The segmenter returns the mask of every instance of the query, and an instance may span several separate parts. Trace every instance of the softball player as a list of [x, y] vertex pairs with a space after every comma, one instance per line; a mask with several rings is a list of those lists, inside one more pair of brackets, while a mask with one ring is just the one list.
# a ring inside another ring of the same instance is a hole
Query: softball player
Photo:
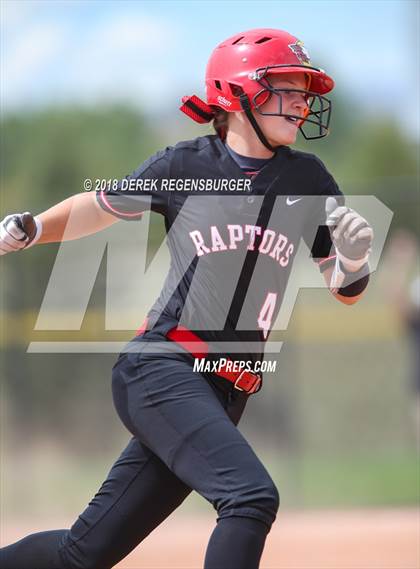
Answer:
[[[3, 255], [38, 243], [61, 242], [70, 213], [76, 221], [65, 233], [68, 240], [92, 234], [120, 220], [137, 220], [148, 207], [164, 216], [172, 262], [162, 291], [134, 340], [119, 357], [113, 369], [113, 396], [120, 418], [133, 436], [93, 499], [71, 528], [33, 534], [1, 550], [2, 569], [109, 569], [130, 552], [195, 490], [215, 507], [218, 521], [209, 541], [204, 563], [206, 569], [257, 569], [267, 536], [279, 508], [279, 495], [273, 480], [237, 427], [248, 398], [261, 388], [262, 376], [249, 369], [234, 370], [233, 362], [261, 361], [270, 329], [277, 315], [300, 239], [305, 239], [335, 298], [350, 305], [359, 299], [368, 282], [368, 260], [373, 233], [367, 221], [343, 204], [343, 197], [331, 175], [316, 156], [292, 150], [299, 129], [307, 139], [327, 136], [331, 104], [325, 96], [335, 84], [324, 71], [313, 66], [301, 41], [286, 32], [272, 29], [257, 29], [237, 34], [218, 45], [211, 56], [206, 73], [207, 102], [195, 96], [184, 98], [181, 110], [198, 122], [213, 122], [216, 133], [178, 144], [156, 153], [111, 192], [77, 194], [34, 218], [28, 213], [7, 216], [0, 225], [0, 250]], [[204, 196], [199, 186], [188, 191], [163, 191], [163, 181], [213, 180]], [[193, 370], [194, 359], [206, 357], [218, 362], [223, 354], [225, 361], [217, 370], [198, 372]], [[139, 183], [132, 192], [122, 191], [124, 183], [155, 179], [162, 191], [145, 192]], [[250, 189], [237, 195], [217, 187], [216, 181], [226, 180], [247, 183]], [[156, 341], [160, 347], [155, 353], [148, 348]], [[221, 298], [229, 297], [227, 314]], [[242, 345], [240, 353], [225, 347]], [[220, 351], [210, 349], [220, 344]]]

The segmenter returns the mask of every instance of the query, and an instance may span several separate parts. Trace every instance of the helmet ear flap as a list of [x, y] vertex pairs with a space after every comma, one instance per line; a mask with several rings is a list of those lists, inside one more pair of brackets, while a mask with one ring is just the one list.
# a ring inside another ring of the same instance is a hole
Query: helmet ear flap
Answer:
[[256, 108], [260, 107], [266, 103], [271, 97], [272, 93], [269, 91], [265, 89], [263, 89], [258, 93], [254, 96], [253, 103]]
[[[253, 102], [253, 106], [260, 106], [267, 102], [271, 96], [271, 94], [268, 90], [264, 89], [254, 96]], [[245, 93], [244, 89], [239, 85], [231, 83], [227, 83], [233, 96], [238, 98]]]
[[230, 89], [233, 96], [236, 97], [240, 97], [244, 92], [242, 87], [238, 85], [232, 83], [228, 83]]

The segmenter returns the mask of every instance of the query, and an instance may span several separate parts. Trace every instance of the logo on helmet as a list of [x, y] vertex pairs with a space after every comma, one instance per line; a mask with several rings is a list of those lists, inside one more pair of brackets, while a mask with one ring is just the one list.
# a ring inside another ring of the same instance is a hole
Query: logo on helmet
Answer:
[[217, 101], [221, 104], [230, 107], [232, 103], [227, 99], [224, 97], [219, 95], [217, 98]]
[[288, 46], [291, 50], [296, 56], [302, 65], [311, 65], [310, 57], [308, 52], [304, 46], [302, 41], [298, 40], [293, 44], [289, 44]]

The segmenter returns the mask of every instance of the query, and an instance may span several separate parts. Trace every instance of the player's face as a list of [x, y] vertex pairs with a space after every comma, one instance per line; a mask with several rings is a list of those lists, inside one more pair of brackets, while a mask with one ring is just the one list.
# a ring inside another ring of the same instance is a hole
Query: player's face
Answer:
[[[287, 145], [293, 144], [296, 140], [298, 130], [300, 123], [299, 121], [294, 121], [282, 116], [268, 116], [262, 115], [258, 112], [254, 112], [255, 117], [262, 129], [268, 141], [272, 146]], [[302, 117], [304, 117], [307, 105], [304, 93], [294, 92], [282, 92], [280, 95], [282, 99], [282, 113]], [[288, 73], [284, 74], [270, 75], [269, 80], [272, 87], [276, 89], [305, 89], [307, 84], [306, 74], [300, 73]], [[268, 101], [261, 106], [261, 111], [265, 113], [279, 113], [279, 101], [277, 95], [272, 94]]]

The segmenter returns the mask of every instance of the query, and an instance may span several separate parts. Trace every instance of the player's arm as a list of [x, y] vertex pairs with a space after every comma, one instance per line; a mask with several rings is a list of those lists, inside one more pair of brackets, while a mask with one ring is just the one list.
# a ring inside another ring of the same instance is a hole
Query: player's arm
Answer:
[[77, 239], [93, 234], [108, 227], [118, 221], [118, 218], [103, 210], [98, 204], [94, 192], [77, 194], [57, 204], [35, 217], [29, 213], [8, 215], [0, 224], [0, 255], [23, 249], [38, 243], [45, 243], [58, 242]]
[[[342, 295], [338, 292], [332, 293], [335, 298], [339, 301], [343, 303], [348, 305], [352, 305], [359, 301], [363, 295], [366, 289], [366, 286], [362, 291], [353, 295], [347, 296]], [[326, 284], [330, 288], [332, 277], [334, 271], [334, 267], [330, 267], [325, 270], [323, 274]]]
[[326, 269], [323, 274], [329, 288], [337, 300], [348, 305], [355, 304], [362, 296], [367, 286], [369, 279], [369, 268], [368, 261], [373, 239], [373, 230], [369, 223], [360, 215], [356, 211], [344, 206], [339, 207], [335, 198], [329, 197], [326, 202], [327, 226], [329, 226], [336, 254], [335, 265]]
[[96, 197], [95, 192], [75, 194], [37, 216], [42, 225], [42, 233], [37, 243], [61, 242], [64, 236], [65, 241], [78, 239], [98, 232], [108, 227], [118, 221], [119, 219], [103, 210], [98, 204]]
[[140, 220], [145, 210], [150, 210], [163, 215], [167, 215], [169, 208], [169, 192], [159, 191], [153, 192], [143, 191], [141, 184], [134, 187], [133, 191], [125, 191], [123, 185], [125, 181], [130, 183], [145, 178], [160, 180], [170, 178], [170, 163], [173, 147], [169, 147], [164, 150], [159, 151], [144, 162], [131, 174], [120, 181], [116, 188], [112, 187], [105, 191], [76, 194], [34, 217], [29, 213], [8, 215], [0, 224], [0, 255], [26, 248], [38, 243], [47, 243], [73, 240], [93, 234], [112, 225], [119, 220], [133, 221]]

